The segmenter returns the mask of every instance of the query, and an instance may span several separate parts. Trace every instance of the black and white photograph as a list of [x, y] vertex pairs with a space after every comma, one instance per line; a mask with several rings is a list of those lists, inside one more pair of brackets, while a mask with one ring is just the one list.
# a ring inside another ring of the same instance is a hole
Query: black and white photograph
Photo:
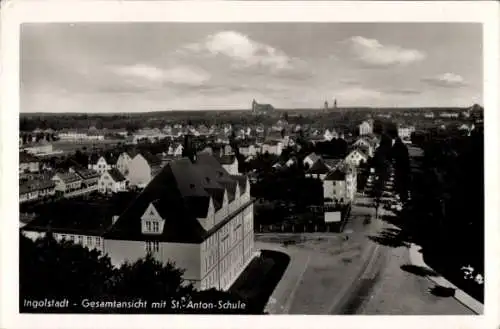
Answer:
[[448, 22], [408, 22], [249, 21], [95, 21], [23, 22], [19, 25], [18, 136], [10, 135], [9, 143], [18, 143], [18, 168], [14, 167], [17, 155], [10, 154], [11, 171], [1, 177], [18, 172], [18, 203], [10, 206], [18, 215], [15, 249], [10, 251], [19, 263], [17, 298], [10, 307], [21, 315], [242, 315], [380, 315], [464, 315], [482, 317], [490, 281], [499, 281], [486, 270], [487, 212], [496, 221], [499, 213], [485, 208], [485, 141], [488, 108], [485, 99], [485, 26], [480, 21]]

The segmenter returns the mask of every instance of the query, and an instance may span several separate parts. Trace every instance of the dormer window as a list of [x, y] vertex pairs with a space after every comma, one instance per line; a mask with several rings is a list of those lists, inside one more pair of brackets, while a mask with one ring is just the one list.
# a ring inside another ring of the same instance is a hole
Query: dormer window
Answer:
[[165, 220], [161, 217], [156, 208], [151, 203], [144, 213], [141, 219], [142, 223], [141, 228], [142, 226], [142, 233], [145, 234], [157, 235], [162, 234], [164, 227]]

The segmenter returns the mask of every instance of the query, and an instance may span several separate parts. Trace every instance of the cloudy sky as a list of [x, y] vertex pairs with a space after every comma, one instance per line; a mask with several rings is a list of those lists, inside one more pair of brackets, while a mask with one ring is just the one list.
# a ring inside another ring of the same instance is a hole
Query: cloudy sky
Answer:
[[23, 24], [21, 31], [21, 112], [133, 112], [178, 109], [248, 109], [253, 98], [262, 103], [270, 103], [279, 108], [320, 108], [326, 99], [331, 103], [335, 97], [339, 106], [468, 106], [475, 102], [482, 104], [482, 33], [480, 24], [448, 23], [441, 24], [421, 23], [250, 23], [245, 24], [183, 23], [60, 23], [56, 24]]

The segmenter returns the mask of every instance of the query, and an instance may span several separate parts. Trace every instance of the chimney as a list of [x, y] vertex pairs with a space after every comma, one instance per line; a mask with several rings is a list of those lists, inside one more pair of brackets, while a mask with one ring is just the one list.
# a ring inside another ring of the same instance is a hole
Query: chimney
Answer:
[[196, 151], [193, 147], [192, 139], [192, 135], [188, 133], [184, 136], [183, 155], [183, 156], [187, 157], [194, 163], [196, 160]]

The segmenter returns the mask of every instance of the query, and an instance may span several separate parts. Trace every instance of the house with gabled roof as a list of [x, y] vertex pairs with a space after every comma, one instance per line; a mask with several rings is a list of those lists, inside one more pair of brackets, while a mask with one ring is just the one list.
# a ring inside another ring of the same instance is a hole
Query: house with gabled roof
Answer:
[[92, 153], [89, 158], [88, 169], [92, 169], [96, 171], [101, 174], [106, 171], [116, 167], [118, 159], [118, 155], [110, 152], [107, 152], [102, 155], [98, 153]]
[[104, 193], [115, 193], [125, 191], [127, 188], [127, 180], [123, 174], [118, 170], [118, 169], [114, 168], [103, 173], [99, 179], [98, 188], [99, 192]]
[[30, 201], [34, 201], [46, 198], [55, 194], [55, 182], [49, 179], [32, 179], [24, 181], [20, 181], [19, 186], [19, 203], [22, 203]]
[[239, 174], [238, 167], [238, 161], [235, 155], [226, 154], [219, 157], [216, 157], [219, 162], [226, 171], [230, 174], [234, 175], [238, 175]]
[[339, 168], [330, 171], [323, 180], [323, 190], [324, 194], [325, 204], [334, 203], [332, 202], [348, 203], [354, 200], [357, 187], [357, 176], [355, 171], [348, 167]]
[[359, 167], [362, 162], [367, 162], [369, 158], [367, 154], [363, 151], [358, 148], [355, 148], [346, 156], [345, 161], [346, 163], [354, 166]]
[[19, 152], [19, 172], [22, 173], [27, 172], [34, 173], [39, 172], [40, 168], [40, 160], [35, 156], [29, 153], [25, 152]]
[[55, 174], [52, 179], [56, 184], [55, 189], [56, 193], [59, 193], [65, 195], [80, 191], [82, 189], [82, 185], [83, 179], [77, 174], [73, 172], [61, 172]]
[[90, 169], [82, 168], [78, 166], [74, 166], [69, 169], [70, 174], [71, 173], [76, 173], [82, 180], [82, 188], [94, 188], [94, 190], [97, 190], [98, 181], [101, 175], [96, 171], [92, 169]]
[[317, 161], [321, 158], [313, 152], [312, 152], [303, 159], [303, 163], [304, 167], [309, 168]]
[[245, 176], [229, 174], [214, 157], [206, 154], [200, 154], [193, 159], [183, 158], [170, 162], [153, 179], [130, 206], [122, 213], [104, 235], [106, 250], [113, 264], [118, 265], [126, 261], [132, 262], [149, 254], [161, 262], [173, 262], [179, 267], [185, 269], [184, 280], [191, 283], [198, 289], [228, 289], [243, 271], [254, 256], [253, 217], [253, 201], [250, 196], [250, 184]]
[[128, 179], [130, 186], [136, 186], [141, 188], [147, 185], [161, 168], [162, 164], [162, 160], [156, 156], [150, 153], [146, 152], [140, 152], [131, 161], [128, 166], [128, 173], [126, 177]]
[[307, 169], [305, 175], [306, 177], [313, 178], [324, 179], [326, 175], [330, 172], [331, 169], [325, 164], [324, 160], [320, 158], [320, 159], [312, 164], [312, 166]]

